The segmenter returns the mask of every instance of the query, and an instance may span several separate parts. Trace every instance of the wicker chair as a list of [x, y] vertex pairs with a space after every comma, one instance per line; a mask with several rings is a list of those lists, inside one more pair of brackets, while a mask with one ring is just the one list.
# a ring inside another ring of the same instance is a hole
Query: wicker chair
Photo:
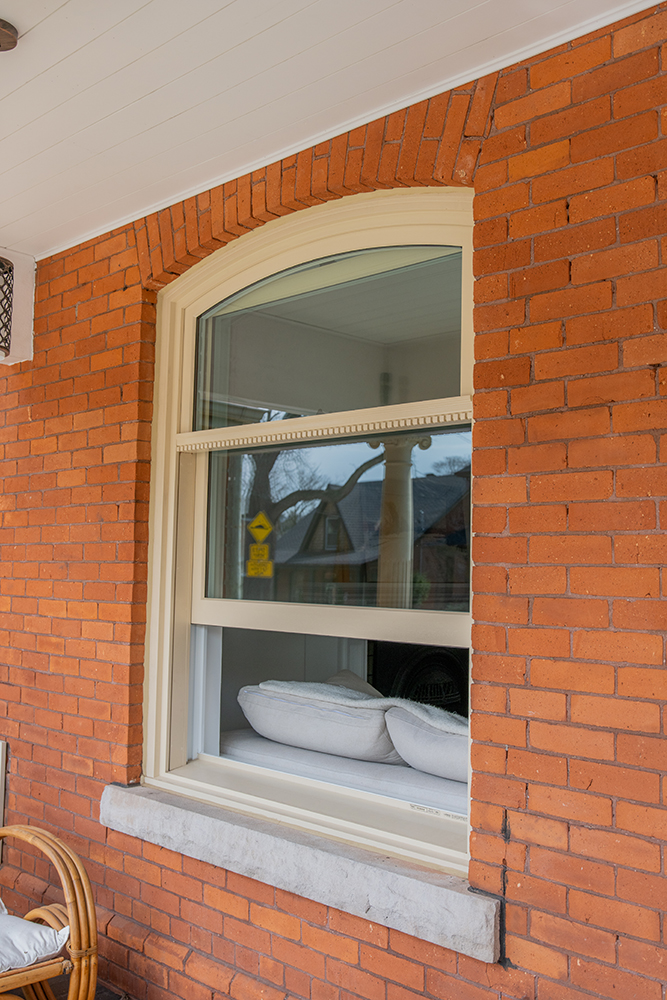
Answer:
[[69, 942], [66, 948], [67, 954], [23, 968], [0, 973], [0, 992], [4, 1000], [22, 1000], [17, 994], [8, 991], [22, 989], [25, 1000], [56, 1000], [47, 980], [65, 973], [70, 974], [68, 1000], [94, 1000], [97, 975], [97, 934], [95, 908], [89, 879], [79, 858], [65, 843], [46, 831], [32, 827], [15, 825], [0, 828], [0, 839], [13, 838], [30, 844], [40, 850], [54, 866], [59, 876], [64, 894], [65, 904], [54, 903], [38, 907], [29, 912], [25, 919], [44, 923], [57, 930], [68, 924], [70, 928]]

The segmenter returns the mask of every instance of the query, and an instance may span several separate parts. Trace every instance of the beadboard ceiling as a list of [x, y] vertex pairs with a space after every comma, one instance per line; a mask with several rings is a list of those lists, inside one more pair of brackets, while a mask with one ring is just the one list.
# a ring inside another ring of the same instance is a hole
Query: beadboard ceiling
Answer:
[[0, 17], [16, 25], [20, 38], [16, 50], [0, 53], [0, 245], [39, 258], [353, 127], [533, 54], [649, 6], [645, 0], [618, 4], [607, 0], [47, 0], [0, 0]]

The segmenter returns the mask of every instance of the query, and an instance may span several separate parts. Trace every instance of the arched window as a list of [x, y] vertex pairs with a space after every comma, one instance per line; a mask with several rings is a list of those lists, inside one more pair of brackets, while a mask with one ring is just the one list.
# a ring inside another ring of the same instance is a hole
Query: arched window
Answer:
[[[459, 872], [467, 870], [467, 743], [470, 545], [470, 444], [472, 348], [471, 195], [462, 189], [415, 189], [356, 196], [280, 219], [218, 251], [160, 293], [151, 508], [147, 782], [255, 814]], [[445, 709], [454, 720], [449, 733], [441, 727]]]

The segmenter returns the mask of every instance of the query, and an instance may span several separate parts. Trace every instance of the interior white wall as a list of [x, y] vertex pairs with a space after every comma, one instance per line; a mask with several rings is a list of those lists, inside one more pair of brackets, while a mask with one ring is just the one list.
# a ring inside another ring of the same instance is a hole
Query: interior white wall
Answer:
[[218, 755], [219, 749], [219, 733], [232, 729], [247, 728], [248, 724], [237, 702], [237, 693], [242, 686], [257, 684], [267, 679], [322, 682], [345, 668], [366, 680], [367, 666], [367, 640], [208, 626], [192, 626], [190, 685], [190, 759], [202, 752]]

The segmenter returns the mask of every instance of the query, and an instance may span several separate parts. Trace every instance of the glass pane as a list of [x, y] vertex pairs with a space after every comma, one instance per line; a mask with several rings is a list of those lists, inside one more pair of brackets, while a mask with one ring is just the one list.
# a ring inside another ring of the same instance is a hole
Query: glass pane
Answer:
[[461, 257], [460, 247], [411, 247], [375, 248], [326, 258], [277, 274], [230, 297], [200, 317], [198, 327], [194, 430], [253, 423], [323, 412], [333, 412], [460, 395]]
[[400, 433], [322, 444], [232, 452], [211, 452], [209, 486], [206, 597], [250, 600], [465, 611], [469, 608], [470, 429], [458, 427], [429, 434]]

